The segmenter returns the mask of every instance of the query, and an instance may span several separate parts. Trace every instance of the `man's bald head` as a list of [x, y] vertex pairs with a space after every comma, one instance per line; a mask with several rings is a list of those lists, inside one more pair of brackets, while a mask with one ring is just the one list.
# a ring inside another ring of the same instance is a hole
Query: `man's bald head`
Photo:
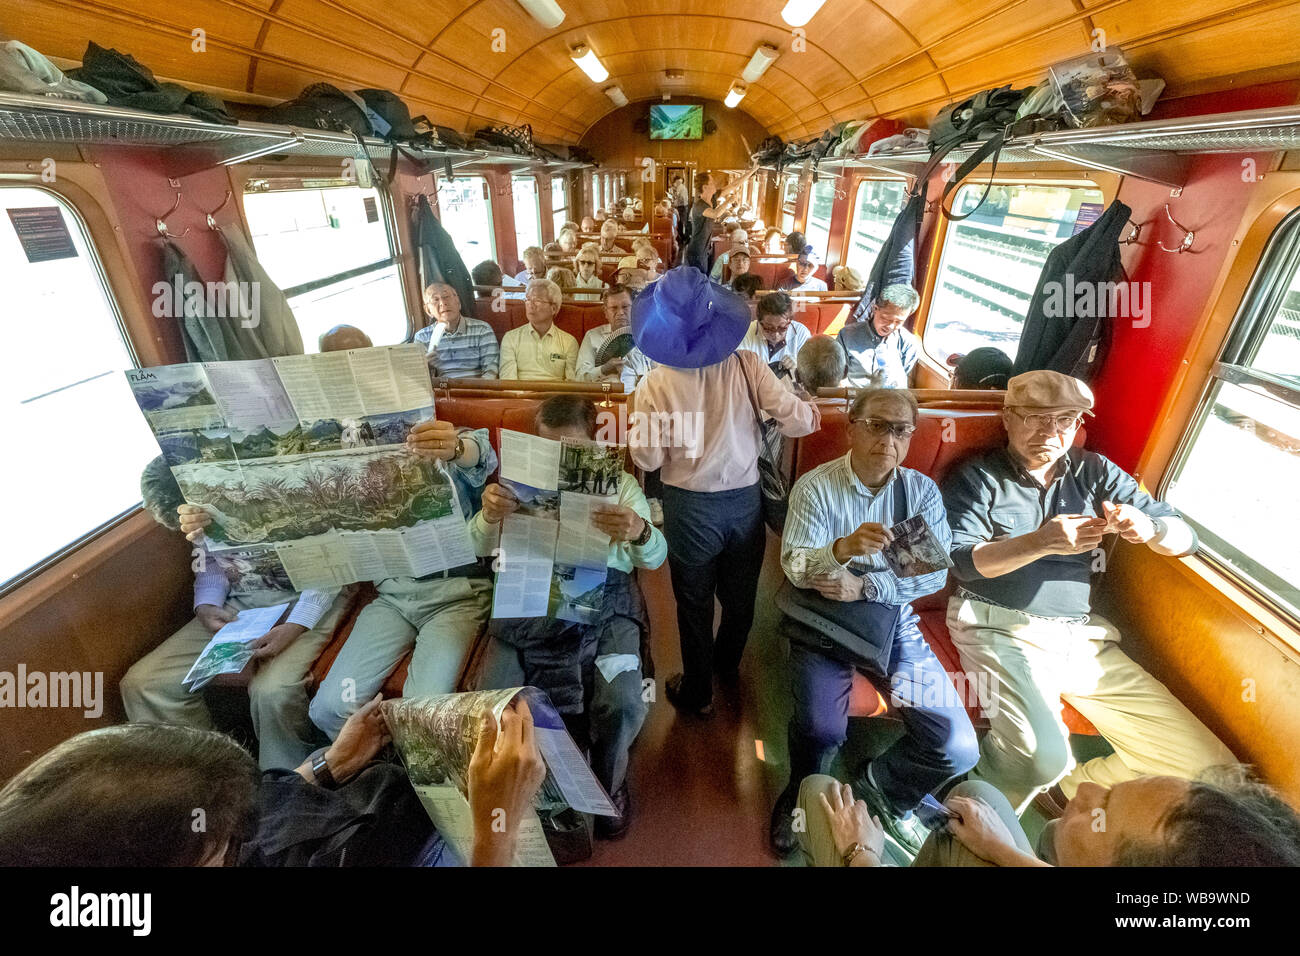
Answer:
[[372, 347], [373, 343], [367, 334], [360, 329], [351, 325], [342, 324], [334, 327], [319, 337], [319, 352], [330, 352]]

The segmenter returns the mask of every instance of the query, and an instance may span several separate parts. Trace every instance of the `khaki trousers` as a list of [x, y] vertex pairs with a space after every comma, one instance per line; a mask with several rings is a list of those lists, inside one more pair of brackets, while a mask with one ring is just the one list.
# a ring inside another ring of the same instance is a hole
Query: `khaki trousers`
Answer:
[[[262, 769], [295, 768], [319, 745], [319, 735], [308, 716], [308, 689], [311, 667], [324, 648], [352, 591], [344, 589], [315, 627], [301, 635], [283, 652], [258, 666], [248, 685], [252, 721], [259, 743], [259, 764]], [[213, 722], [201, 691], [191, 694], [181, 683], [212, 635], [196, 617], [129, 669], [119, 686], [129, 721], [177, 724], [213, 730]], [[228, 598], [226, 607], [238, 611], [297, 600], [297, 594], [288, 592], [261, 592]]]
[[[1120, 635], [1114, 626], [1095, 614], [1084, 624], [1054, 621], [954, 595], [948, 603], [947, 626], [969, 680], [982, 671], [991, 675], [990, 702], [985, 708], [991, 727], [981, 744], [981, 758], [970, 778], [987, 781], [1004, 794], [1019, 814], [1039, 791], [1059, 781], [1066, 796], [1072, 798], [1080, 783], [1091, 782], [1107, 787], [1145, 775], [1167, 775], [1191, 779], [1210, 766], [1234, 762], [1233, 755], [1171, 692], [1119, 649]], [[1062, 698], [1088, 719], [1116, 752], [1077, 766], [1069, 746], [1069, 733], [1060, 714]]]

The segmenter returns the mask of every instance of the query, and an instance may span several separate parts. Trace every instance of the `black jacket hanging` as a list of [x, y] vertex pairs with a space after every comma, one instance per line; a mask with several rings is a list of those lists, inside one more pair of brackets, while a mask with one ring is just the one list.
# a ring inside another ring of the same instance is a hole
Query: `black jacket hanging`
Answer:
[[1048, 254], [1026, 315], [1012, 372], [1013, 376], [1026, 371], [1048, 369], [1090, 381], [1101, 364], [1109, 331], [1112, 283], [1126, 282], [1118, 240], [1132, 210], [1117, 199], [1088, 227], [1060, 244]]
[[422, 291], [431, 283], [442, 282], [451, 286], [460, 297], [462, 313], [471, 315], [474, 308], [474, 292], [472, 280], [450, 236], [434, 214], [426, 196], [422, 195], [418, 197], [416, 241], [419, 259], [419, 272]]
[[891, 230], [878, 254], [860, 298], [847, 321], [852, 323], [866, 320], [872, 303], [884, 288], [897, 282], [912, 286], [915, 280], [915, 257], [925, 206], [924, 194], [920, 193], [910, 198], [896, 218]]

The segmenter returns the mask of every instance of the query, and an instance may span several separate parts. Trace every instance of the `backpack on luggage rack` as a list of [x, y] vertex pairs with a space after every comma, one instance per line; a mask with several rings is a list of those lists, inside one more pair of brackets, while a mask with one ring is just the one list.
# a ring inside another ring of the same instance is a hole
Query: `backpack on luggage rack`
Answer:
[[364, 104], [356, 94], [350, 94], [330, 84], [318, 83], [305, 88], [297, 97], [268, 108], [259, 119], [263, 122], [354, 134], [360, 136], [372, 135], [374, 130]]

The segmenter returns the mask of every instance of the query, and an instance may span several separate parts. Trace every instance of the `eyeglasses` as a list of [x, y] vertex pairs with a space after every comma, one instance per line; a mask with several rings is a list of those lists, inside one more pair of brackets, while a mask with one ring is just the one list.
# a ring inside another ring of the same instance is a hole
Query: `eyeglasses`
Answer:
[[888, 433], [897, 441], [908, 441], [916, 430], [917, 426], [891, 422], [873, 418], [851, 420], [850, 425], [860, 425], [873, 437], [879, 438]]
[[589, 259], [581, 259], [577, 261], [579, 266], [586, 265], [596, 266], [599, 263], [595, 260]]
[[1082, 417], [1079, 413], [1057, 415], [1035, 414], [1024, 415], [1011, 409], [1010, 410], [1030, 428], [1037, 431], [1051, 431], [1057, 433], [1069, 432], [1080, 424]]

